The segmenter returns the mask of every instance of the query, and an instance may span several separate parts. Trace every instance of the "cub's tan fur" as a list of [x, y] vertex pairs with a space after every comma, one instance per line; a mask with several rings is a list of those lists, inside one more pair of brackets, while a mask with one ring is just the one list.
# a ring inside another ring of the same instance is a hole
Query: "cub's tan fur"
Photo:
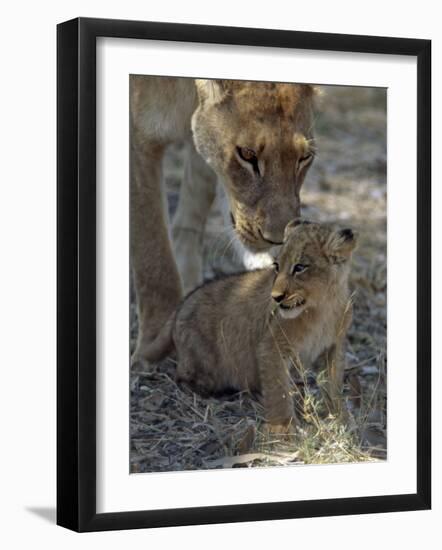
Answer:
[[[187, 291], [201, 278], [201, 261], [199, 253], [205, 221], [215, 194], [217, 176], [224, 186], [236, 234], [246, 248], [252, 251], [264, 251], [282, 240], [284, 227], [299, 211], [299, 193], [306, 173], [313, 159], [314, 150], [312, 119], [313, 87], [306, 85], [240, 82], [216, 80], [196, 80], [133, 75], [130, 82], [131, 136], [131, 260], [138, 307], [139, 331], [134, 359], [144, 359], [146, 349], [182, 298], [182, 280]], [[166, 146], [177, 140], [189, 140], [189, 159], [182, 191], [188, 199], [179, 203], [174, 232], [178, 254], [174, 255], [169, 236], [162, 177], [162, 160]], [[257, 152], [255, 166], [241, 158], [241, 147]]]
[[268, 422], [273, 426], [287, 428], [295, 419], [288, 367], [290, 362], [311, 364], [323, 353], [328, 371], [327, 395], [333, 411], [340, 412], [344, 368], [343, 347], [347, 329], [351, 320], [351, 303], [348, 286], [351, 254], [357, 240], [350, 229], [340, 230], [328, 226], [296, 220], [286, 226], [285, 241], [274, 269], [270, 268], [236, 275], [209, 283], [188, 296], [146, 352], [146, 357], [152, 361], [159, 360], [176, 347], [178, 358], [177, 379], [188, 382], [203, 394], [220, 392], [229, 388], [262, 392]]

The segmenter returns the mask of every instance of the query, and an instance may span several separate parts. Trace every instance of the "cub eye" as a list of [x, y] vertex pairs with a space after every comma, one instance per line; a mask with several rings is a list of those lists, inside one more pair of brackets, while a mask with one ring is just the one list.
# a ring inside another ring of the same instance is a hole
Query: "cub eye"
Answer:
[[301, 273], [305, 271], [308, 267], [307, 265], [301, 264], [295, 264], [292, 268], [292, 275]]
[[275, 262], [272, 264], [276, 273], [280, 272], [279, 271], [279, 266], [278, 262]]
[[312, 153], [308, 153], [298, 159], [298, 165], [304, 164], [311, 161], [312, 160], [314, 155]]

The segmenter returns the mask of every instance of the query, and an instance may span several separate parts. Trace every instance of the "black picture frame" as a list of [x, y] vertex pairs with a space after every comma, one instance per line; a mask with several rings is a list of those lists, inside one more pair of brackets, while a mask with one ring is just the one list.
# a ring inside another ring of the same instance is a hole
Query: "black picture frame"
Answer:
[[[57, 142], [57, 229], [57, 324], [57, 523], [76, 532], [280, 519], [429, 509], [431, 505], [431, 283], [431, 40], [334, 34], [148, 22], [80, 18], [62, 23], [57, 27]], [[111, 513], [96, 513], [96, 205], [96, 41], [97, 37], [110, 37], [220, 44], [294, 48], [331, 51], [404, 55], [417, 58], [417, 252], [417, 493], [368, 497], [267, 503]]]

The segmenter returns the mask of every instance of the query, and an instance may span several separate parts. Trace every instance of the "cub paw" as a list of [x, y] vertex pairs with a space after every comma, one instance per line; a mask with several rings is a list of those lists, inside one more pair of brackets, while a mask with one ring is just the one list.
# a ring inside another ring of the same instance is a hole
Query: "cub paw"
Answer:
[[289, 421], [280, 423], [266, 423], [264, 426], [264, 432], [265, 436], [273, 439], [277, 439], [283, 441], [292, 441], [295, 436], [295, 424], [294, 419], [290, 419]]

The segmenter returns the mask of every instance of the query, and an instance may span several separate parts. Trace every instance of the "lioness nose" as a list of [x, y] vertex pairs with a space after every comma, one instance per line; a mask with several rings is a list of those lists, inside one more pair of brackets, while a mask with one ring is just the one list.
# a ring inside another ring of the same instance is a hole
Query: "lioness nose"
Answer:
[[260, 229], [259, 232], [263, 240], [273, 245], [281, 245], [282, 243], [283, 237], [283, 233], [282, 231], [276, 232], [278, 231], [272, 231], [264, 230], [264, 231]]
[[272, 298], [278, 303], [279, 303], [284, 299], [285, 295], [285, 293], [277, 290], [273, 290], [271, 294]]

